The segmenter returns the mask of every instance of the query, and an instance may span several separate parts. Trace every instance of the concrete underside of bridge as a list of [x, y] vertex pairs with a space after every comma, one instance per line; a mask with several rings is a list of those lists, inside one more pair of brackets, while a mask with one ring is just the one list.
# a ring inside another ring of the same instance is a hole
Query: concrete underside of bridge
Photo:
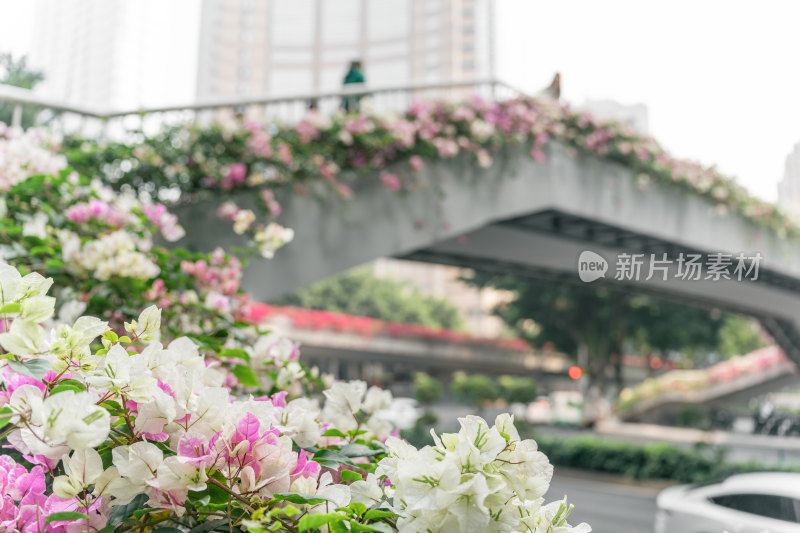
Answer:
[[[253, 260], [245, 274], [245, 287], [257, 300], [268, 300], [375, 258], [390, 256], [580, 283], [577, 273], [579, 254], [592, 249], [611, 263], [606, 278], [594, 282], [625, 290], [651, 293], [689, 303], [740, 312], [758, 317], [793, 360], [800, 363], [800, 242], [786, 240], [736, 214], [723, 215], [708, 202], [676, 185], [651, 182], [645, 191], [630, 168], [589, 155], [570, 156], [562, 145], [550, 144], [546, 162], [538, 165], [524, 151], [512, 148], [501, 151], [490, 169], [481, 169], [466, 157], [432, 162], [413, 178], [417, 186], [404, 193], [392, 193], [375, 179], [354, 183], [355, 197], [350, 200], [286, 194], [282, 199], [284, 211], [278, 222], [296, 230], [295, 240], [277, 253], [273, 260]], [[759, 253], [763, 256], [757, 280], [688, 281], [675, 278], [674, 266], [665, 281], [658, 274], [648, 281], [646, 263], [639, 281], [614, 281], [614, 261], [619, 253], [669, 254], [674, 261], [679, 253]], [[236, 244], [236, 235], [215, 216], [212, 199], [182, 209], [178, 214], [188, 231], [188, 245], [203, 249]], [[239, 205], [255, 204], [255, 192], [235, 198]]]

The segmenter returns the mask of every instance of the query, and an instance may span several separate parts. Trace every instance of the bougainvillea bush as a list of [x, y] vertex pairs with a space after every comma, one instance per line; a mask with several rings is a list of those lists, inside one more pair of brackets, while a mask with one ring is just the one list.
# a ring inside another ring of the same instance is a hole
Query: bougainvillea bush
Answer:
[[[493, 424], [475, 416], [462, 419], [459, 433], [435, 436], [435, 445], [418, 449], [399, 439], [392, 423], [392, 394], [361, 381], [337, 382], [302, 364], [297, 344], [244, 322], [249, 299], [239, 290], [243, 260], [220, 249], [206, 255], [162, 247], [158, 242], [179, 240], [183, 231], [174, 216], [139, 190], [120, 191], [68, 169], [57, 139], [33, 130], [23, 134], [3, 128], [0, 134], [0, 366], [0, 531], [43, 532], [372, 531], [494, 531], [550, 533], [588, 532], [588, 525], [569, 526], [570, 507], [565, 501], [543, 502], [553, 469], [532, 440], [521, 440], [509, 416], [499, 416]], [[281, 228], [267, 251], [271, 253], [289, 238]]]

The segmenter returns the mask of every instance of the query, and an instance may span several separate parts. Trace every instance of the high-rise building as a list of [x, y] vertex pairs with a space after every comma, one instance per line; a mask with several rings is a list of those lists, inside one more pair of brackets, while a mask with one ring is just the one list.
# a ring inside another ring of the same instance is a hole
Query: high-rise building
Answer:
[[198, 99], [271, 95], [286, 95], [335, 90], [340, 87], [349, 61], [359, 58], [362, 62], [368, 85], [375, 87], [412, 82], [456, 81], [490, 77], [492, 73], [492, 0], [203, 0], [197, 84]]
[[38, 93], [58, 100], [102, 110], [114, 110], [190, 102], [195, 98], [198, 32], [200, 9], [195, 0], [171, 0], [167, 2], [156, 0], [37, 0], [34, 18], [34, 35], [29, 64], [45, 73], [45, 79], [36, 89]]
[[794, 147], [793, 151], [786, 157], [784, 174], [783, 178], [778, 184], [778, 203], [796, 217], [800, 217], [800, 143], [797, 143]]

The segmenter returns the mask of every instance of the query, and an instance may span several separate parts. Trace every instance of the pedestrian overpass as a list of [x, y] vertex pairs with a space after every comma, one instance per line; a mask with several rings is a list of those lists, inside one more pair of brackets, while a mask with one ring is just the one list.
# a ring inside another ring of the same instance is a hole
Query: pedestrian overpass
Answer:
[[[643, 192], [630, 168], [589, 155], [570, 156], [563, 145], [552, 143], [547, 147], [545, 163], [535, 163], [526, 152], [509, 149], [504, 161], [482, 170], [467, 160], [429, 161], [422, 179], [431, 186], [399, 196], [380, 185], [379, 180], [365, 180], [352, 199], [331, 198], [324, 201], [296, 195], [282, 197], [283, 213], [278, 221], [295, 230], [295, 239], [270, 261], [254, 259], [245, 273], [245, 287], [256, 299], [267, 300], [368, 261], [387, 256], [579, 283], [578, 262], [581, 251], [592, 250], [610, 262], [606, 277], [593, 283], [756, 316], [793, 361], [800, 362], [800, 242], [784, 238], [736, 214], [720, 215], [708, 201], [677, 187], [654, 183]], [[762, 254], [757, 280], [683, 280], [675, 277], [677, 265], [672, 264], [665, 279], [659, 274], [646, 281], [644, 271], [640, 280], [614, 280], [614, 258], [623, 253], [676, 257], [681, 253]], [[208, 248], [208, 243], [236, 243], [236, 236], [216, 218], [212, 205], [192, 205], [179, 213], [194, 246]], [[243, 206], [256, 201], [245, 192], [234, 200]]]
[[[431, 159], [417, 177], [424, 186], [400, 195], [383, 187], [378, 179], [360, 180], [353, 199], [330, 198], [323, 200], [285, 192], [280, 199], [284, 210], [278, 222], [295, 230], [295, 239], [271, 260], [251, 259], [243, 286], [256, 299], [267, 300], [379, 257], [396, 257], [576, 283], [580, 253], [590, 249], [610, 263], [606, 277], [593, 283], [756, 316], [793, 361], [800, 363], [800, 241], [782, 237], [736, 213], [721, 215], [715, 205], [682, 187], [653, 181], [644, 191], [633, 168], [584, 152], [573, 156], [565, 146], [552, 140], [545, 148], [546, 161], [538, 164], [522, 149], [504, 146], [491, 168], [481, 169], [464, 156], [446, 160]], [[462, 97], [477, 91], [489, 97], [515, 96], [520, 93], [494, 80], [448, 84], [414, 85], [286, 97], [221, 101], [114, 112], [90, 110], [45, 101], [23, 90], [0, 86], [0, 100], [16, 105], [14, 116], [19, 121], [22, 105], [33, 105], [51, 111], [51, 125], [75, 125], [109, 135], [132, 122], [146, 131], [172, 121], [203, 120], [226, 108], [245, 114], [255, 108], [267, 116], [295, 121], [313, 100], [322, 112], [336, 108], [342, 96], [368, 92], [377, 111], [403, 109], [415, 98]], [[761, 254], [758, 279], [679, 280], [674, 263], [664, 274], [645, 279], [614, 279], [614, 260], [621, 254], [655, 254], [658, 259], [665, 253], [674, 260], [680, 253], [717, 254]], [[177, 211], [188, 233], [186, 244], [201, 249], [238, 244], [240, 239], [214, 215], [218, 198], [184, 206]], [[243, 191], [234, 200], [243, 207], [256, 204], [254, 191]]]
[[800, 385], [800, 378], [795, 364], [788, 360], [778, 346], [766, 346], [748, 354], [732, 358], [704, 369], [674, 370], [647, 380], [621, 394], [616, 407], [616, 416], [622, 420], [654, 421], [675, 420], [681, 411], [690, 405], [714, 408], [746, 403], [749, 399], [784, 387]]

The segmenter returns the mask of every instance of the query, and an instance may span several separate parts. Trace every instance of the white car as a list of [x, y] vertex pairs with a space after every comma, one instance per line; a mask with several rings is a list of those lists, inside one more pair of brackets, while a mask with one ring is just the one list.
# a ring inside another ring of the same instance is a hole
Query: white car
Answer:
[[702, 485], [684, 485], [667, 488], [658, 495], [655, 528], [656, 533], [800, 533], [800, 474], [786, 473], [751, 473], [731, 476], [721, 483]]

